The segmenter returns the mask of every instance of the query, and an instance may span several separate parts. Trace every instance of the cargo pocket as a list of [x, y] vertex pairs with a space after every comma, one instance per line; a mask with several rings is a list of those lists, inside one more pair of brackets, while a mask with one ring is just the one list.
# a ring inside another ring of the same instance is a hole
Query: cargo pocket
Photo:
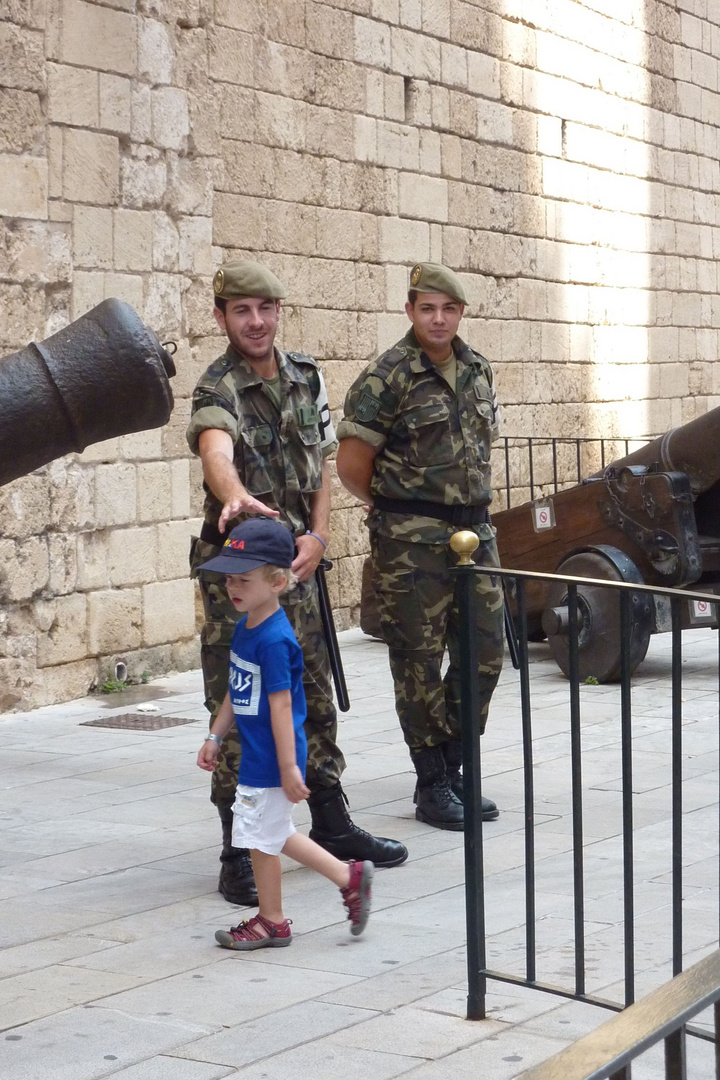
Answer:
[[411, 568], [396, 569], [376, 572], [376, 579], [380, 634], [387, 645], [393, 649], [414, 651], [424, 647], [424, 624], [425, 620], [418, 593], [415, 570]]

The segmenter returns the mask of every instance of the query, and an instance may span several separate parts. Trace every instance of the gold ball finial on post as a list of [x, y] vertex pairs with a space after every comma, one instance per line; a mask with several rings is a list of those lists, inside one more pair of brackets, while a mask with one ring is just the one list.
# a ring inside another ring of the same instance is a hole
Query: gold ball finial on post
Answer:
[[465, 530], [454, 533], [450, 539], [450, 545], [453, 550], [459, 557], [459, 566], [466, 566], [473, 565], [472, 555], [480, 543], [478, 536], [473, 532], [469, 530]]

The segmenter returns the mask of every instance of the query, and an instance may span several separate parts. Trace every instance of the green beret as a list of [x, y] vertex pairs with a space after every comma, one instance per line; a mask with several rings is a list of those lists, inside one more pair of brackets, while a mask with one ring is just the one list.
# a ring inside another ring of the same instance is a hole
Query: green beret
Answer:
[[280, 300], [288, 296], [285, 288], [276, 276], [267, 268], [253, 261], [235, 260], [225, 264], [216, 271], [213, 281], [215, 295], [226, 300], [239, 297], [259, 297]]
[[423, 293], [444, 293], [464, 305], [468, 305], [468, 299], [464, 288], [457, 274], [451, 269], [440, 264], [427, 262], [416, 264], [411, 270], [409, 288]]

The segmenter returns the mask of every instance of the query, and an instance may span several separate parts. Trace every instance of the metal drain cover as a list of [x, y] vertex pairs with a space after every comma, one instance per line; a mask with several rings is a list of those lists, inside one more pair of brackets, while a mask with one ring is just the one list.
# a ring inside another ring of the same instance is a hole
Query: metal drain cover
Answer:
[[165, 715], [129, 713], [108, 717], [102, 717], [92, 721], [82, 722], [80, 726], [88, 726], [119, 729], [134, 731], [152, 731], [199, 722], [195, 719], [174, 717]]

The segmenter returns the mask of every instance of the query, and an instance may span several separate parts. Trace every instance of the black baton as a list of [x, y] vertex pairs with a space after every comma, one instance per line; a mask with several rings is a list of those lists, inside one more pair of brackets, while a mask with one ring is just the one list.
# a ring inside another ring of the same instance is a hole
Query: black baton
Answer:
[[315, 575], [318, 588], [319, 604], [324, 636], [328, 651], [330, 664], [336, 695], [338, 707], [343, 713], [350, 710], [350, 704], [331, 606], [329, 600], [326, 577], [326, 570], [331, 569], [333, 564], [329, 559], [322, 559], [316, 568]]
[[518, 641], [511, 607], [509, 597], [509, 591], [504, 577], [502, 581], [504, 613], [505, 634], [512, 664], [515, 670], [519, 670], [520, 665], [518, 649]]
[[[510, 601], [510, 597], [506, 579], [502, 578], [501, 583], [503, 598], [504, 626], [506, 639], [511, 660], [514, 669], [518, 671], [520, 666], [519, 655], [519, 645]], [[487, 514], [487, 523], [492, 526], [492, 521], [489, 511]]]

